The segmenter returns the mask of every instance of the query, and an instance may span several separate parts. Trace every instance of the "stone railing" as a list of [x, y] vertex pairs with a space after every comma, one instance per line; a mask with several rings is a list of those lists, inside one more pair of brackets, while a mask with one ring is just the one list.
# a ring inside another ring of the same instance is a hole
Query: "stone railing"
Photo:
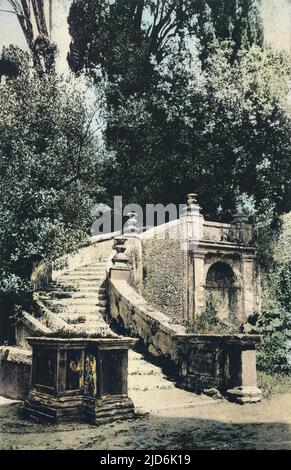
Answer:
[[[53, 280], [60, 276], [66, 271], [70, 271], [89, 264], [100, 261], [102, 258], [108, 259], [112, 251], [113, 243], [114, 238], [120, 234], [120, 232], [114, 232], [112, 233], [104, 234], [91, 237], [86, 245], [79, 249], [77, 253], [65, 256], [57, 262], [52, 272], [52, 278]], [[58, 265], [63, 265], [64, 267], [60, 269], [56, 269]]]
[[260, 401], [262, 392], [257, 388], [256, 373], [256, 345], [259, 340], [259, 336], [251, 335], [202, 335], [188, 334], [184, 327], [170, 322], [168, 317], [154, 308], [124, 280], [116, 278], [117, 269], [109, 282], [111, 314], [112, 319], [128, 334], [139, 337], [147, 351], [154, 356], [159, 358], [169, 374], [183, 387], [196, 392], [200, 392], [215, 388], [224, 394], [231, 400], [241, 403]]
[[[138, 292], [139, 277], [135, 272], [140, 272], [142, 261], [142, 241], [148, 238], [146, 232], [140, 237], [134, 227], [136, 221], [131, 214], [133, 223], [129, 223], [132, 231], [116, 238], [116, 253], [110, 273], [109, 285], [110, 309], [112, 320], [128, 334], [139, 337], [144, 346], [150, 354], [160, 359], [167, 369], [169, 374], [183, 387], [198, 392], [213, 388], [218, 389], [230, 399], [241, 403], [261, 400], [261, 391], [257, 388], [256, 369], [256, 345], [261, 337], [253, 335], [205, 335], [189, 334], [184, 326], [171, 321], [170, 317], [160, 311], [144, 299]], [[140, 260], [137, 267], [133, 265], [131, 256], [132, 252], [138, 252]]]
[[[40, 262], [35, 268], [32, 274], [31, 278], [34, 288], [33, 299], [38, 314], [37, 319], [25, 312], [18, 321], [15, 328], [16, 338], [16, 344], [21, 347], [25, 348], [29, 347], [26, 338], [30, 336], [36, 336], [48, 334], [58, 331], [72, 331], [72, 327], [55, 313], [45, 306], [40, 298], [39, 291], [47, 287], [50, 282], [55, 280], [67, 270], [72, 270], [101, 259], [111, 259], [115, 252], [113, 251], [114, 238], [121, 232], [116, 232], [107, 234], [91, 237], [86, 245], [81, 248], [78, 252], [64, 257], [56, 262], [54, 267], [51, 263]], [[62, 269], [53, 269], [60, 265]]]

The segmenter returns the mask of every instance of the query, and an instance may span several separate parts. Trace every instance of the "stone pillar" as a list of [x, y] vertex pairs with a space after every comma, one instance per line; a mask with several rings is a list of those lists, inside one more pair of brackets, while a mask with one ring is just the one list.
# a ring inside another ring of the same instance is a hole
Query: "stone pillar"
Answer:
[[197, 201], [197, 194], [193, 193], [187, 194], [187, 212], [186, 216], [187, 232], [187, 238], [192, 246], [197, 245], [203, 237], [203, 225], [204, 219], [200, 212], [200, 207]]
[[115, 248], [117, 252], [112, 261], [113, 265], [110, 271], [110, 279], [123, 280], [128, 281], [129, 279], [131, 269], [129, 263], [129, 257], [125, 254], [126, 248], [125, 244], [126, 238], [122, 235], [115, 238], [116, 243]]
[[129, 259], [129, 264], [131, 268], [133, 279], [134, 286], [138, 291], [141, 286], [143, 278], [142, 252], [142, 242], [139, 236], [139, 230], [137, 226], [138, 221], [136, 212], [132, 211], [127, 214], [128, 219], [125, 225], [124, 230], [124, 235], [126, 239], [125, 245], [126, 247], [126, 254]]
[[184, 283], [183, 306], [183, 316], [184, 320], [189, 321], [193, 320], [194, 316], [194, 274], [193, 270], [194, 266], [193, 261], [193, 253], [188, 250], [184, 250]]
[[244, 321], [251, 315], [256, 311], [257, 303], [256, 292], [257, 284], [255, 264], [255, 257], [254, 253], [250, 254], [243, 254], [241, 261], [242, 283], [242, 310], [241, 314], [242, 316], [241, 320]]
[[229, 370], [228, 385], [231, 387], [226, 390], [226, 395], [229, 400], [242, 404], [250, 402], [256, 402], [261, 401], [262, 396], [262, 392], [257, 386], [256, 357], [256, 344], [260, 338], [254, 335], [242, 336], [225, 338], [228, 358]]
[[194, 316], [200, 315], [205, 307], [205, 257], [208, 252], [198, 249], [193, 252], [193, 266], [194, 280], [193, 278], [194, 284]]
[[204, 219], [200, 212], [200, 207], [197, 201], [197, 196], [195, 193], [187, 194], [187, 206], [185, 215], [183, 217], [182, 224], [184, 224], [184, 238], [183, 242], [184, 256], [184, 318], [189, 321], [193, 320], [196, 314], [199, 314], [204, 306], [204, 264], [206, 252], [199, 249], [199, 242], [203, 237], [203, 229]]

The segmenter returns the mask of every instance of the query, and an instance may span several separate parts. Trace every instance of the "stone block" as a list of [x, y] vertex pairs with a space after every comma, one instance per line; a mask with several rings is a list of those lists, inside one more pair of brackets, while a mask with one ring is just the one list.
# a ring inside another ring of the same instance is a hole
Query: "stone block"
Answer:
[[27, 396], [29, 392], [31, 368], [31, 359], [32, 355], [31, 352], [17, 347], [0, 346], [0, 395], [11, 399], [20, 400], [24, 400]]
[[29, 338], [28, 342], [33, 347], [33, 361], [31, 390], [25, 404], [25, 414], [32, 418], [57, 423], [65, 421], [87, 421], [97, 424], [111, 421], [117, 419], [132, 418], [134, 414], [134, 407], [132, 402], [128, 397], [127, 385], [128, 349], [137, 341], [134, 339], [117, 337], [108, 339], [91, 339]]

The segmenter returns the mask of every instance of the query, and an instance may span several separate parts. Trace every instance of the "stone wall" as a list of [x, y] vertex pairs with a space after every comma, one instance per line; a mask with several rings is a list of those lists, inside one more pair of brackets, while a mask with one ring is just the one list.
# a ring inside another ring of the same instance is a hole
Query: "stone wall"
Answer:
[[112, 319], [118, 324], [121, 329], [129, 335], [138, 336], [148, 352], [159, 359], [169, 375], [183, 387], [192, 391], [201, 392], [215, 387], [230, 398], [242, 403], [248, 401], [260, 401], [261, 393], [256, 384], [256, 344], [260, 337], [252, 335], [196, 335], [188, 334], [183, 326], [170, 322], [168, 317], [153, 307], [124, 280], [111, 279], [109, 284], [110, 304], [110, 311]]
[[[113, 249], [113, 239], [119, 232], [113, 233], [91, 237], [89, 243], [85, 246], [79, 249], [77, 253], [68, 255], [60, 259], [55, 265], [52, 274], [53, 281], [58, 277], [68, 270], [71, 271], [80, 267], [88, 265], [99, 261], [108, 259]], [[58, 267], [61, 266], [61, 269]]]
[[180, 240], [174, 240], [169, 238], [169, 234], [167, 231], [164, 239], [158, 239], [157, 235], [154, 239], [143, 240], [143, 254], [142, 258], [143, 264], [143, 284], [142, 293], [145, 299], [165, 313], [173, 322], [181, 322], [183, 319], [183, 304], [184, 282], [184, 253], [181, 249], [181, 245]]
[[31, 352], [15, 347], [0, 346], [0, 395], [12, 399], [22, 400], [26, 398], [29, 392], [32, 355]]
[[[232, 224], [205, 221], [198, 205], [194, 204], [186, 217], [144, 232], [139, 238], [142, 243], [141, 261], [143, 276], [142, 288], [138, 290], [146, 300], [164, 313], [171, 321], [183, 324], [192, 323], [195, 317], [206, 312], [207, 299], [211, 297], [219, 318], [238, 327], [253, 313], [260, 310], [260, 282], [254, 247], [252, 245], [252, 227], [244, 216], [237, 214]], [[207, 278], [208, 274], [215, 265], [222, 267], [222, 271], [217, 274], [222, 278], [226, 268], [232, 272], [232, 282], [224, 286], [220, 281], [215, 285], [209, 285]]]

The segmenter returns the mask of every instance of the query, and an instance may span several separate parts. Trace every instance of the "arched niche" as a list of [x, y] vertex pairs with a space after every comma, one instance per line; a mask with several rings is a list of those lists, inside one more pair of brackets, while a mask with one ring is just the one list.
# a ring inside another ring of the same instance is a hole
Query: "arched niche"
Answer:
[[210, 266], [207, 273], [205, 286], [206, 296], [206, 303], [211, 303], [212, 307], [214, 307], [220, 320], [228, 320], [234, 323], [238, 316], [238, 309], [237, 288], [236, 277], [234, 271], [230, 265], [224, 262], [218, 261]]

